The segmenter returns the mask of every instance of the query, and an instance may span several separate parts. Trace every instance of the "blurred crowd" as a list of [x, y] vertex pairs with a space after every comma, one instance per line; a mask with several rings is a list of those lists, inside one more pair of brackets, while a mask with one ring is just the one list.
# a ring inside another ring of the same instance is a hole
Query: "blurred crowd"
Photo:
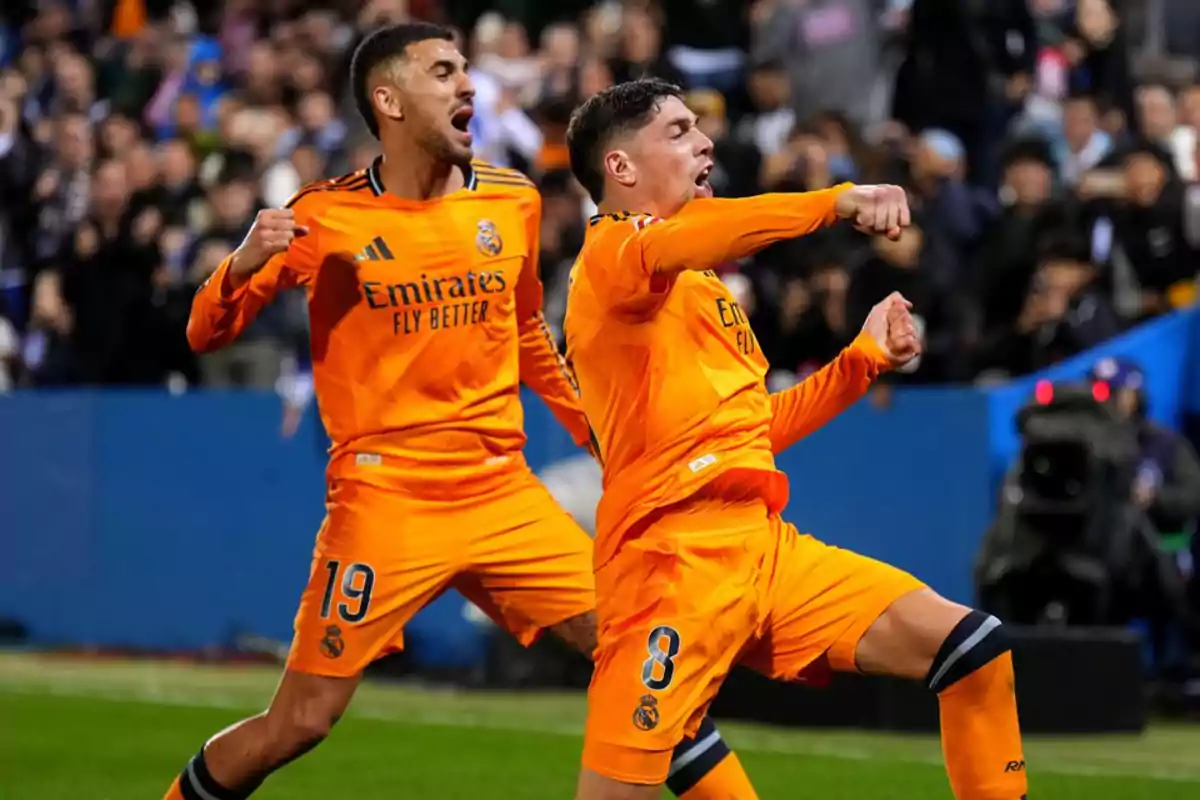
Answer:
[[900, 183], [910, 189], [916, 224], [896, 243], [837, 230], [779, 245], [721, 271], [752, 319], [773, 369], [772, 389], [791, 383], [832, 357], [853, 336], [870, 306], [894, 289], [913, 300], [927, 344], [924, 357], [900, 381], [965, 382], [1025, 373], [1094, 345], [1139, 321], [1194, 302], [1200, 251], [1200, 82], [1200, 4], [1192, 0], [622, 0], [500, 0], [350, 0], [338, 4], [267, 0], [196, 3], [165, 0], [6, 0], [0, 11], [0, 390], [25, 385], [115, 384], [270, 388], [306, 372], [306, 317], [303, 296], [277, 302], [235, 347], [197, 359], [183, 338], [192, 292], [245, 234], [257, 209], [282, 205], [303, 183], [365, 167], [377, 152], [346, 91], [349, 54], [366, 29], [410, 16], [447, 22], [460, 29], [477, 90], [474, 132], [478, 156], [528, 172], [545, 195], [541, 262], [550, 319], [561, 318], [567, 274], [592, 209], [568, 173], [563, 139], [569, 112], [579, 100], [616, 81], [653, 74], [680, 83], [717, 151], [712, 182], [719, 196], [818, 189], [846, 180]]

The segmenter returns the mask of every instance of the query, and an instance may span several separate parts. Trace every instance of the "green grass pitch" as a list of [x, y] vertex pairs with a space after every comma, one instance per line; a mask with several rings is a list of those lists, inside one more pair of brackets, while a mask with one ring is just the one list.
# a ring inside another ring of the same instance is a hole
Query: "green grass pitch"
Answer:
[[[270, 696], [278, 671], [260, 667], [217, 667], [155, 662], [84, 661], [27, 654], [0, 655], [0, 797], [4, 800], [158, 800], [177, 770], [208, 736], [238, 718], [261, 708]], [[565, 694], [496, 694], [367, 683], [328, 743], [271, 779], [256, 796], [269, 800], [364, 800], [394, 798], [571, 800], [578, 761], [584, 707], [581, 696]], [[936, 738], [770, 728], [725, 722], [721, 726], [728, 741], [737, 748], [763, 799], [816, 798], [827, 800], [951, 800]], [[1032, 800], [1154, 800], [1200, 796], [1200, 727], [1157, 727], [1140, 736], [1029, 740], [1027, 748]]]

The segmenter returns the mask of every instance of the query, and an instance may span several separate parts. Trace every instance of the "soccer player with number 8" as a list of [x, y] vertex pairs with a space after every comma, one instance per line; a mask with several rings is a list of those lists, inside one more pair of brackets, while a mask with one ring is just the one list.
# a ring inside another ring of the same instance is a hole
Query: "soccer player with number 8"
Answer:
[[[783, 681], [810, 678], [831, 667], [924, 680], [939, 698], [947, 773], [958, 800], [1020, 800], [1026, 785], [1008, 642], [998, 620], [943, 599], [904, 571], [804, 536], [779, 516], [789, 499], [787, 477], [775, 469], [774, 457], [863, 396], [875, 376], [917, 358], [921, 349], [907, 300], [895, 293], [872, 309], [860, 334], [832, 363], [786, 392], [767, 394], [766, 365], [746, 315], [713, 268], [843, 219], [872, 235], [896, 238], [910, 222], [906, 196], [898, 186], [844, 186], [808, 193], [716, 200], [708, 184], [713, 147], [674, 85], [644, 79], [607, 88], [576, 109], [567, 132], [572, 169], [599, 207], [571, 275], [566, 319], [567, 351], [604, 468], [604, 493], [597, 512], [595, 565], [599, 633], [577, 800], [652, 800], [672, 770], [672, 748], [695, 731], [728, 672], [738, 662]], [[871, 477], [865, 474], [861, 489], [869, 500]]]

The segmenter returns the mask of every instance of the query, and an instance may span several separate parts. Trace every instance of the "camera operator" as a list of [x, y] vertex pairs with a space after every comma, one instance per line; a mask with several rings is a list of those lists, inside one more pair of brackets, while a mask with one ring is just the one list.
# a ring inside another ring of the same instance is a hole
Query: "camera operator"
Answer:
[[1167, 550], [1186, 549], [1188, 532], [1200, 512], [1200, 460], [1187, 440], [1173, 431], [1155, 424], [1146, 417], [1147, 401], [1143, 388], [1144, 378], [1140, 368], [1132, 362], [1107, 357], [1095, 365], [1090, 376], [1097, 399], [1107, 397], [1114, 406], [1119, 416], [1135, 426], [1139, 453], [1138, 471], [1133, 488], [1133, 500], [1145, 512]]
[[1171, 673], [1176, 666], [1186, 669], [1186, 663], [1177, 662], [1178, 651], [1170, 646], [1170, 640], [1182, 633], [1187, 638], [1195, 638], [1194, 623], [1187, 608], [1184, 583], [1195, 580], [1190, 547], [1196, 519], [1200, 514], [1200, 461], [1190, 443], [1182, 436], [1147, 419], [1147, 399], [1143, 388], [1144, 380], [1140, 367], [1129, 361], [1107, 358], [1095, 364], [1090, 376], [1096, 398], [1108, 397], [1120, 417], [1135, 426], [1139, 455], [1138, 467], [1132, 490], [1132, 500], [1144, 512], [1161, 554], [1158, 590], [1145, 593], [1141, 599], [1142, 609], [1149, 623], [1151, 644], [1160, 672]]

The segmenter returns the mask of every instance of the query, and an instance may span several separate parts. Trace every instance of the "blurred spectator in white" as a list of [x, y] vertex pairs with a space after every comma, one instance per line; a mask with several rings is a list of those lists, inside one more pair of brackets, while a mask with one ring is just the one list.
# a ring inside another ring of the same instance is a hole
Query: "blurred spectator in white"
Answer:
[[1189, 126], [1180, 125], [1176, 100], [1170, 89], [1160, 84], [1144, 84], [1136, 90], [1135, 99], [1138, 111], [1138, 132], [1142, 138], [1160, 145], [1171, 154], [1176, 171], [1185, 180], [1196, 179], [1195, 168], [1196, 131]]
[[1062, 135], [1057, 148], [1057, 157], [1062, 183], [1072, 188], [1078, 185], [1084, 174], [1095, 167], [1110, 154], [1112, 147], [1112, 137], [1100, 128], [1100, 115], [1094, 98], [1089, 95], [1076, 95], [1066, 100], [1063, 109]]
[[[497, 13], [485, 14], [476, 25], [474, 63], [471, 72], [476, 92], [474, 100], [475, 113], [470, 125], [473, 138], [473, 147], [478, 157], [493, 163], [506, 166], [513, 163], [513, 154], [527, 164], [533, 163], [543, 144], [543, 134], [522, 107], [521, 96], [534, 101], [541, 92], [541, 65], [531, 58], [519, 58], [515, 55], [527, 50], [523, 30], [518, 34], [519, 25], [505, 23]], [[505, 51], [514, 57], [505, 57]]]
[[1200, 179], [1200, 84], [1192, 84], [1183, 88], [1178, 98], [1179, 119], [1180, 125], [1188, 130], [1193, 143], [1190, 163], [1193, 180]]
[[542, 63], [531, 53], [526, 31], [520, 23], [506, 20], [497, 12], [489, 12], [481, 17], [476, 25], [474, 33], [474, 67], [478, 70], [487, 73], [497, 80], [502, 88], [506, 88], [516, 93], [519, 103], [533, 102], [536, 98], [542, 73]]
[[[0, 312], [0, 394], [10, 392], [14, 385], [14, 373], [20, 353], [20, 340], [15, 326]], [[0, 309], [4, 308], [0, 304]]]

